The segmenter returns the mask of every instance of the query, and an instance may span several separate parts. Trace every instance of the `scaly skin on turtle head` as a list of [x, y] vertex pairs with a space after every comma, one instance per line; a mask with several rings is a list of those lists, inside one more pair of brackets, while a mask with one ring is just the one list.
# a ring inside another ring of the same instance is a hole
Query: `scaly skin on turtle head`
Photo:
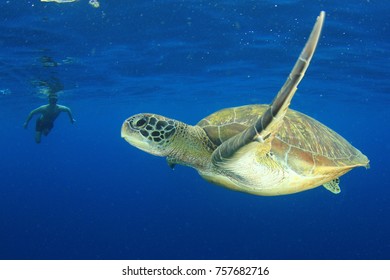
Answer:
[[172, 149], [171, 146], [171, 142], [177, 132], [177, 128], [180, 122], [159, 115], [153, 114], [141, 113], [133, 116], [124, 121], [121, 130], [121, 137], [125, 139], [130, 144], [144, 151], [157, 156], [167, 156]]

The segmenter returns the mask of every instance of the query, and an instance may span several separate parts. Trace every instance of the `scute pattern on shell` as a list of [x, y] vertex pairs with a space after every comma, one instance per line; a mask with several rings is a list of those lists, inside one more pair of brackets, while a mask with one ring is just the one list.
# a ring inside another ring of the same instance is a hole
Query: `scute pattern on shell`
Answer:
[[[284, 163], [299, 173], [315, 173], [315, 168], [320, 167], [339, 167], [361, 165], [367, 158], [356, 149], [346, 140], [335, 132], [314, 119], [296, 111], [289, 109], [285, 117], [282, 125], [279, 129], [272, 143], [271, 152], [275, 154], [279, 159], [283, 159]], [[244, 130], [255, 122], [259, 116], [264, 113], [269, 105], [249, 105], [245, 106], [224, 109], [216, 112], [201, 120], [197, 125], [203, 128], [210, 139], [217, 146], [231, 137]]]
[[197, 125], [203, 128], [210, 139], [214, 144], [218, 146], [222, 143], [236, 134], [241, 132], [256, 121], [259, 115], [263, 114], [267, 107], [266, 105], [250, 105], [246, 106], [222, 109], [201, 120]]

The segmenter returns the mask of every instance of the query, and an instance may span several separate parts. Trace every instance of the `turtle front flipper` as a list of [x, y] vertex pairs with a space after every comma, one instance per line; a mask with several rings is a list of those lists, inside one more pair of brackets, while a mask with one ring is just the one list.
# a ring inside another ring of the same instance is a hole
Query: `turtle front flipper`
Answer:
[[229, 139], [223, 143], [213, 152], [212, 159], [214, 164], [222, 163], [227, 159], [232, 158], [235, 153], [241, 148], [254, 141], [263, 142], [271, 140], [274, 136], [283, 122], [284, 117], [294, 94], [308, 67], [316, 48], [323, 25], [325, 14], [323, 10], [318, 17], [307, 42], [292, 70], [286, 81], [273, 101], [268, 107], [264, 114], [251, 126], [242, 132]]

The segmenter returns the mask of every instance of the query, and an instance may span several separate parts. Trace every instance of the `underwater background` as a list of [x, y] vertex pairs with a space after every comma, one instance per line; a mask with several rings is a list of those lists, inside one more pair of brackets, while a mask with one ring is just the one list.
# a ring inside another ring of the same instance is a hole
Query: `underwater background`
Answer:
[[[390, 185], [389, 181], [390, 63], [390, 2], [375, 0], [191, 1], [101, 0], [98, 8], [91, 7], [87, 0], [60, 4], [49, 2], [8, 0], [0, 2], [0, 259], [390, 259]], [[289, 196], [261, 197], [232, 191], [207, 183], [192, 168], [177, 166], [173, 172], [164, 159], [147, 154], [127, 144], [120, 136], [121, 123], [131, 115], [143, 112], [157, 113], [194, 125], [202, 118], [222, 108], [256, 103], [269, 104], [282, 85], [305, 43], [317, 16], [322, 9], [327, 13], [321, 39], [311, 64], [290, 106], [316, 119], [338, 132], [370, 159], [370, 169], [357, 168], [340, 178], [341, 194], [334, 195], [322, 187]], [[65, 113], [59, 116], [52, 131], [39, 145], [34, 142], [35, 117], [25, 131], [23, 124], [30, 110], [47, 103], [47, 89], [58, 90], [59, 103], [70, 107], [77, 122], [72, 125]]]

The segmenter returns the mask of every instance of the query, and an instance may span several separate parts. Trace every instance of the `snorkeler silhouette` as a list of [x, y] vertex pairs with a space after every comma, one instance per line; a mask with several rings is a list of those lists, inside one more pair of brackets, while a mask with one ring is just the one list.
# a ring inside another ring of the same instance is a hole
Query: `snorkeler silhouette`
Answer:
[[49, 104], [41, 106], [31, 111], [28, 116], [24, 124], [24, 128], [26, 129], [30, 120], [36, 114], [41, 114], [39, 118], [38, 118], [36, 122], [35, 135], [35, 140], [38, 145], [41, 141], [41, 137], [42, 133], [47, 136], [53, 127], [55, 119], [56, 119], [62, 111], [68, 113], [72, 125], [75, 121], [72, 115], [70, 108], [61, 105], [57, 105], [58, 98], [57, 94], [50, 94], [48, 97]]

